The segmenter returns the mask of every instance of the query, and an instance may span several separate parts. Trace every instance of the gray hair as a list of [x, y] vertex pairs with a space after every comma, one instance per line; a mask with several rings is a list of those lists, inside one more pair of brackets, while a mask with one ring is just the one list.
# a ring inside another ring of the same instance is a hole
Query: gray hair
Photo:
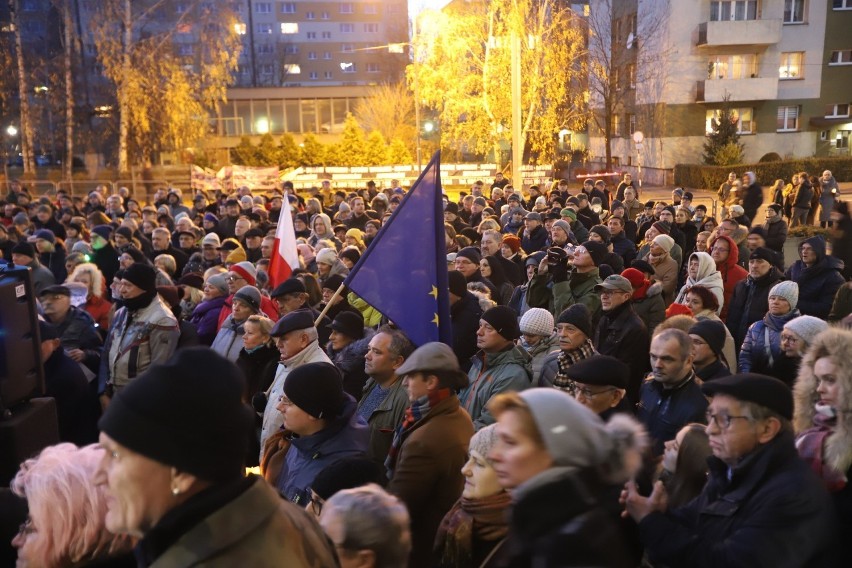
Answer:
[[375, 568], [396, 568], [407, 565], [411, 544], [410, 519], [405, 505], [396, 497], [391, 495], [377, 485], [371, 484], [360, 488], [343, 490], [333, 495], [324, 506], [321, 520], [324, 521], [333, 515], [338, 515], [344, 534], [341, 542], [334, 544], [346, 551], [371, 550], [375, 555]]
[[664, 341], [674, 340], [678, 343], [680, 360], [684, 361], [691, 355], [693, 347], [692, 341], [687, 333], [679, 329], [674, 328], [670, 328], [662, 331], [653, 338], [653, 340]]
[[392, 359], [402, 356], [405, 360], [412, 354], [415, 348], [411, 341], [403, 331], [395, 327], [386, 324], [382, 326], [377, 330], [376, 335], [382, 333], [390, 336], [390, 342], [388, 350]]

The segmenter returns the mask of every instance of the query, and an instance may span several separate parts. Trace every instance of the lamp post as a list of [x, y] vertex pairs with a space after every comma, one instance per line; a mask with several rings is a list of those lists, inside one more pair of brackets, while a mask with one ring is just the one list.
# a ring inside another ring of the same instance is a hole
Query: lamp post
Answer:
[[523, 182], [521, 168], [523, 157], [522, 119], [521, 74], [521, 37], [517, 30], [513, 30], [511, 37], [511, 88], [512, 110], [512, 182], [519, 192], [523, 191]]

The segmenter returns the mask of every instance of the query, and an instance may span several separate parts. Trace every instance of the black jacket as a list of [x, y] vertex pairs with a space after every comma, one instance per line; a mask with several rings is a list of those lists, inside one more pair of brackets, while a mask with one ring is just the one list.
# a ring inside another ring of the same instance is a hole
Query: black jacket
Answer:
[[736, 284], [731, 300], [727, 318], [725, 323], [733, 338], [735, 347], [738, 353], [750, 325], [764, 317], [768, 310], [768, 296], [770, 289], [783, 279], [783, 275], [775, 267], [771, 267], [769, 272], [765, 275], [756, 279], [750, 275]]
[[67, 315], [61, 322], [51, 322], [56, 326], [63, 349], [68, 350], [81, 349], [85, 354], [83, 362], [93, 373], [98, 373], [102, 352], [103, 342], [93, 319], [86, 310], [71, 306]]
[[825, 241], [820, 237], [812, 237], [803, 242], [812, 246], [817, 255], [817, 260], [811, 267], [806, 267], [800, 259], [789, 267], [785, 275], [791, 280], [795, 281], [799, 287], [799, 294], [798, 309], [802, 314], [827, 319], [836, 292], [845, 281], [841, 273], [841, 262], [834, 257], [825, 255]]
[[452, 324], [453, 350], [465, 372], [470, 368], [472, 357], [477, 353], [476, 336], [480, 318], [483, 313], [477, 298], [471, 292], [466, 292], [462, 298], [450, 307], [450, 312]]
[[768, 248], [779, 253], [783, 253], [783, 247], [787, 238], [788, 228], [787, 222], [779, 218], [774, 222], [768, 222], [764, 223], [763, 227], [766, 231], [767, 235], [765, 239], [767, 248]]
[[649, 334], [645, 324], [639, 316], [634, 312], [631, 300], [609, 311], [602, 311], [601, 316], [594, 334], [593, 343], [597, 351], [602, 355], [608, 355], [616, 358], [626, 364], [630, 369], [630, 376], [626, 395], [633, 401], [637, 399], [644, 374], [649, 368], [649, 359], [648, 354], [650, 342]]
[[724, 364], [720, 358], [716, 358], [718, 359], [712, 363], [701, 368], [694, 368], [696, 376], [705, 382], [726, 377], [732, 374], [728, 368]]
[[822, 483], [797, 454], [791, 434], [783, 432], [742, 460], [730, 472], [726, 464], [714, 457], [707, 459], [710, 466], [708, 481], [700, 495], [683, 507], [664, 513], [655, 512], [644, 518], [639, 525], [641, 537], [653, 563], [674, 567], [818, 567], [837, 565], [832, 563], [831, 548], [834, 543], [835, 519], [829, 497]]
[[637, 417], [645, 426], [653, 441], [653, 455], [662, 455], [664, 442], [674, 439], [678, 431], [687, 424], [693, 422], [705, 422], [705, 413], [708, 403], [695, 380], [695, 373], [690, 371], [690, 375], [673, 388], [667, 389], [651, 375], [642, 384], [637, 412]]
[[742, 206], [746, 215], [750, 220], [754, 220], [757, 216], [757, 212], [763, 202], [763, 189], [759, 184], [754, 183], [745, 188]]
[[531, 254], [535, 252], [543, 249], [546, 245], [548, 238], [548, 233], [544, 226], [540, 225], [534, 229], [527, 237], [526, 233], [522, 238], [522, 248], [527, 254]]

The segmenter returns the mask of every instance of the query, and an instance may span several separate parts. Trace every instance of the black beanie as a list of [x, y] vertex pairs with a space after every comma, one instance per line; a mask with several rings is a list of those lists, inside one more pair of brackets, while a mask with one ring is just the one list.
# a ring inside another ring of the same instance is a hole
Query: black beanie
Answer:
[[593, 241], [586, 241], [581, 245], [587, 250], [596, 266], [600, 266], [608, 253], [608, 248], [605, 244]]
[[458, 271], [453, 270], [448, 272], [449, 292], [459, 297], [463, 297], [467, 291], [466, 280], [463, 274]]
[[354, 248], [346, 248], [339, 253], [338, 257], [341, 259], [346, 259], [350, 260], [353, 264], [357, 264], [361, 256], [358, 250]]
[[609, 230], [606, 226], [602, 225], [594, 225], [589, 231], [598, 235], [603, 240], [604, 244], [608, 245], [611, 240], [611, 234]]
[[562, 312], [559, 316], [556, 323], [570, 324], [580, 330], [588, 337], [592, 338], [592, 328], [591, 315], [587, 307], [582, 304], [574, 304]]
[[687, 330], [689, 335], [696, 335], [702, 338], [708, 344], [711, 349], [717, 356], [721, 356], [726, 338], [725, 326], [719, 321], [706, 319], [699, 321]]
[[494, 306], [482, 314], [481, 319], [489, 324], [503, 337], [508, 340], [513, 340], [518, 339], [521, 335], [519, 326], [517, 313], [511, 308], [504, 306]]
[[34, 246], [30, 243], [25, 241], [21, 241], [14, 245], [15, 246], [11, 249], [12, 254], [17, 254], [27, 256], [32, 258], [36, 258], [36, 254]]
[[473, 263], [478, 265], [481, 260], [481, 256], [480, 251], [473, 247], [466, 247], [457, 252], [456, 258], [462, 257], [468, 259]]
[[293, 404], [313, 417], [320, 419], [330, 420], [338, 416], [344, 404], [345, 398], [341, 373], [334, 365], [327, 363], [309, 363], [298, 366], [287, 375], [284, 387], [284, 392], [286, 396]]
[[156, 289], [156, 271], [152, 266], [136, 262], [126, 268], [122, 279], [129, 282], [146, 292], [154, 292]]
[[139, 454], [211, 482], [224, 483], [243, 477], [253, 419], [251, 411], [241, 401], [246, 379], [236, 365], [206, 346], [180, 349], [168, 362], [153, 365], [122, 390], [117, 392], [98, 424], [100, 429], [113, 440]]

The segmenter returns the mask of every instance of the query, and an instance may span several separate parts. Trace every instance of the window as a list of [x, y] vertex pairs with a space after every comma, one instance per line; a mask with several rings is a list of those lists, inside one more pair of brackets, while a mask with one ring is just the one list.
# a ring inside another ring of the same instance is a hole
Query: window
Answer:
[[255, 13], [262, 13], [267, 14], [272, 13], [272, 2], [258, 2], [254, 4], [255, 8]]
[[327, 51], [326, 50], [323, 54], [323, 59], [326, 60], [330, 60], [332, 59], [332, 55], [331, 52]]
[[852, 49], [847, 50], [833, 50], [829, 61], [829, 65], [845, 65], [852, 64]]
[[262, 75], [269, 76], [274, 74], [274, 65], [272, 64], [261, 64], [263, 65], [259, 65], [259, 73]]
[[280, 28], [281, 34], [295, 34], [299, 32], [299, 28], [298, 23], [284, 22], [280, 24]]
[[628, 33], [632, 32], [635, 35], [637, 32], [637, 14], [631, 14], [627, 16], [627, 28]]
[[316, 39], [316, 32], [307, 32], [306, 34], [306, 38], [310, 40]]
[[612, 115], [612, 137], [622, 137], [622, 121], [620, 115]]
[[342, 44], [341, 47], [341, 52], [346, 53], [350, 53], [354, 52], [354, 45], [352, 44]]
[[757, 19], [757, 0], [725, 0], [723, 1], [715, 1], [711, 2], [711, 21], [736, 21], [753, 20]]
[[314, 80], [318, 79], [318, 73], [314, 71], [310, 72], [309, 73], [309, 79]]
[[284, 53], [289, 55], [298, 54], [299, 52], [299, 47], [298, 45], [290, 44], [286, 44], [284, 47]]
[[341, 62], [340, 65], [341, 71], [344, 73], [355, 73], [356, 71], [356, 64], [353, 62]]
[[193, 55], [194, 47], [192, 44], [178, 44], [178, 54], [181, 56], [189, 56]]
[[301, 69], [299, 64], [284, 64], [283, 69], [284, 73], [289, 75], [291, 74], [295, 75], [301, 73]]
[[822, 130], [824, 131], [820, 131], [820, 141], [828, 141], [830, 133], [830, 131], [828, 130]]
[[269, 43], [257, 43], [257, 54], [270, 54], [274, 53], [274, 46]]
[[327, 31], [323, 31], [322, 33], [321, 31], [321, 38], [324, 39], [331, 39], [332, 35], [331, 36], [331, 32]]
[[[744, 108], [736, 108], [730, 109], [731, 115], [737, 122], [737, 130], [738, 134], [751, 134], [755, 133], [754, 113], [752, 108], [746, 107]], [[708, 110], [706, 113], [706, 120], [705, 129], [708, 134], [713, 132], [712, 121], [719, 119], [720, 110]]]
[[182, 14], [187, 12], [188, 8], [188, 7], [185, 3], [181, 2], [175, 5], [175, 12], [178, 14]]
[[833, 0], [833, 10], [839, 10], [852, 9], [852, 0]]
[[785, 0], [784, 9], [783, 22], [786, 24], [793, 24], [804, 23], [805, 19], [805, 0]]
[[341, 23], [339, 27], [340, 32], [343, 33], [353, 33], [354, 31], [354, 24], [348, 23]]
[[354, 12], [354, 5], [351, 3], [341, 3], [339, 7], [339, 13], [344, 14], [353, 14]]
[[847, 102], [842, 104], [837, 104], [829, 105], [826, 107], [826, 111], [825, 118], [841, 118], [850, 116], [850, 106]]
[[377, 73], [380, 71], [379, 64], [377, 63], [367, 63], [366, 66], [366, 71], [369, 73]]
[[636, 65], [631, 63], [627, 65], [627, 76], [628, 84], [629, 88], [634, 89], [636, 88]]
[[722, 55], [711, 57], [708, 68], [708, 79], [712, 80], [721, 79], [742, 79], [756, 77], [758, 64], [757, 55], [753, 54], [747, 54], [743, 55]]
[[795, 79], [802, 79], [804, 70], [803, 65], [803, 52], [788, 52], [786, 53], [781, 53], [781, 60], [779, 68], [779, 78], [784, 80]]
[[836, 148], [841, 149], [849, 149], [849, 144], [850, 130], [842, 130], [838, 132], [835, 141]]
[[296, 14], [296, 4], [292, 2], [285, 2], [280, 5], [280, 12], [286, 14]]
[[315, 18], [315, 12], [311, 11], [307, 11], [309, 12], [306, 12], [305, 17], [306, 20], [314, 20]]
[[307, 54], [307, 59], [310, 60], [316, 60], [317, 58], [317, 56], [316, 52], [312, 51], [309, 51]]
[[799, 122], [799, 106], [778, 106], [777, 123], [776, 130], [779, 132], [792, 132], [798, 130]]
[[246, 24], [242, 23], [235, 23], [234, 26], [235, 33], [239, 35], [245, 35], [247, 31]]
[[326, 20], [328, 20], [330, 16], [329, 12], [327, 11], [323, 11], [321, 14], [321, 19]]
[[364, 31], [368, 33], [378, 33], [379, 29], [379, 24], [377, 23], [365, 23], [364, 26]]
[[636, 131], [636, 114], [627, 114], [628, 134], [632, 136]]
[[324, 74], [324, 78], [327, 79], [332, 79], [333, 75], [334, 74], [330, 71], [325, 71]]
[[259, 23], [256, 28], [258, 34], [272, 34], [272, 24], [268, 23]]
[[378, 13], [378, 9], [377, 5], [372, 3], [369, 3], [364, 5], [364, 13], [367, 14], [376, 14]]

